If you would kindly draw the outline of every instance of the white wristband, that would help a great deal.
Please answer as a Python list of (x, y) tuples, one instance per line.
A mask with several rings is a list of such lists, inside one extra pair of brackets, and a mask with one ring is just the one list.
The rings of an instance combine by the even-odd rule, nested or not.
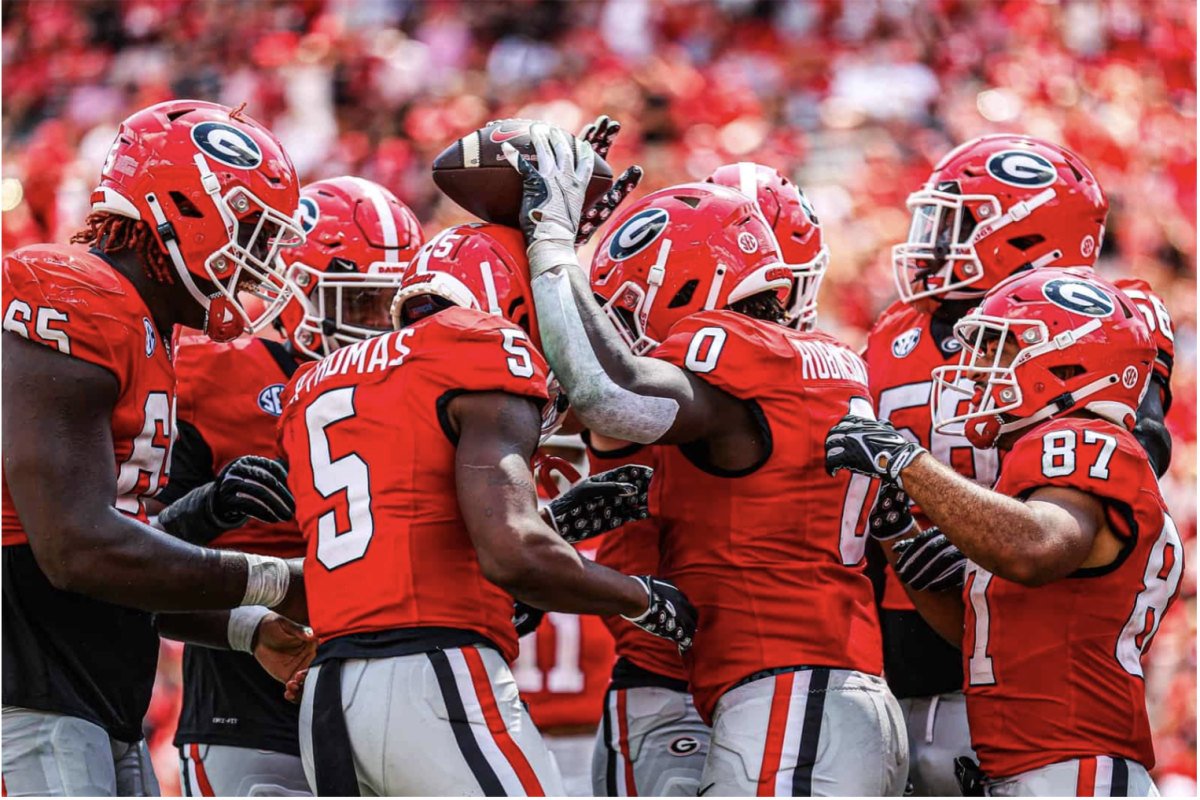
[(227, 632), (228, 641), (232, 650), (247, 653), (252, 653), (252, 644), (255, 633), (260, 622), (271, 611), (263, 606), (244, 606), (231, 609)]
[(622, 615), (622, 618), (633, 623), (639, 623), (645, 619), (651, 612), (653, 605), (653, 597), (649, 582), (639, 577), (633, 576), (629, 576), (640, 583), (647, 594), (647, 610), (635, 617), (631, 617)]
[(243, 554), (247, 563), (247, 583), (241, 606), (264, 606), (272, 608), (280, 604), (286, 596), (290, 580), (290, 574), (287, 562), (280, 558), (250, 554)]

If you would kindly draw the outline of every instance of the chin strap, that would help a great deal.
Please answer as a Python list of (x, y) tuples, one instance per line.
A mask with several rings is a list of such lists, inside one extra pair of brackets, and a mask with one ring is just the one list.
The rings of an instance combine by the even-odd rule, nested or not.
[(166, 247), (176, 272), (193, 299), (207, 311), (210, 305), (210, 298), (203, 293), (195, 283), (190, 271), (186, 265), (178, 246), (177, 237), (173, 227), (166, 217), (157, 196), (153, 193), (146, 193), (145, 199), (153, 217), (159, 235)]
[[(1044, 407), (1032, 415), (1010, 423), (1005, 423), (1000, 426), (1000, 432), (1005, 433), (1023, 430), (1058, 414), (1063, 413), (1079, 406), (1084, 399), (1116, 383), (1120, 379), (1115, 373), (1092, 382), (1073, 392), (1067, 392), (1057, 397)], [(1123, 420), (1110, 420), (1115, 423), (1124, 425)]]

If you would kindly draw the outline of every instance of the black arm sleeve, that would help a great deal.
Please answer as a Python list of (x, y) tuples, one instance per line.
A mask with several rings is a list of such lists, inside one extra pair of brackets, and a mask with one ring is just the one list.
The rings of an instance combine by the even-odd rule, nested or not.
[(185, 421), (179, 419), (176, 425), (178, 437), (172, 449), (169, 484), (154, 498), (167, 506), (178, 500), (195, 488), (215, 480), (216, 476), (213, 470), (213, 455), (211, 449), (197, 428)]
[[(1170, 465), (1172, 454), (1172, 443), (1170, 435), (1163, 422), (1165, 415), (1163, 404), (1163, 396), (1169, 397), (1169, 387), (1165, 393), (1160, 393), (1158, 386), (1151, 385), (1138, 410), (1137, 419), (1133, 434), (1146, 452), (1152, 467), (1158, 477), (1162, 477)], [(1151, 377), (1152, 384), (1163, 384), (1162, 379), (1156, 374)]]

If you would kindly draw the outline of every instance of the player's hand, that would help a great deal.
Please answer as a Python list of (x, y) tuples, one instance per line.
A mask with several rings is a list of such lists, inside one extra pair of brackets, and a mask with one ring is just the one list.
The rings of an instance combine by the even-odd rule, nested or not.
[(287, 701), (298, 705), (302, 700), (304, 686), (308, 675), (308, 667), (298, 671), (289, 679), (285, 683), (285, 691), (284, 696)]
[(257, 456), (243, 456), (226, 465), (214, 481), (195, 488), (164, 509), (157, 517), (156, 526), (176, 537), (198, 545), (205, 545), (224, 532), (243, 526), (251, 515), (268, 523), (291, 519), (294, 515), (294, 500), (286, 485), (287, 471), (280, 462)]
[(531, 279), (559, 265), (577, 263), (574, 252), (576, 234), (579, 230), (586, 190), (593, 171), (594, 155), (590, 144), (583, 141), (577, 163), (574, 139), (560, 128), (536, 122), (529, 128), (529, 135), (537, 156), (537, 166), (533, 166), (508, 143), (501, 145), (508, 162), (523, 176), (523, 197), (520, 215), (520, 224), (528, 249)]
[(264, 457), (251, 455), (237, 458), (225, 466), (217, 476), (209, 501), (212, 514), (222, 525), (242, 525), (249, 516), (267, 522), (279, 522), (293, 519), (295, 511), (295, 501), (287, 485), (287, 470), (281, 462)]
[(897, 574), (903, 582), (915, 589), (925, 591), (961, 590), (964, 584), (967, 559), (947, 538), (937, 527), (932, 527), (911, 539), (894, 545), (894, 551), (899, 557), (895, 567)]
[(832, 475), (843, 469), (867, 476), (882, 478), (901, 485), (900, 474), (918, 455), (927, 452), (924, 448), (901, 435), (887, 422), (848, 414), (828, 432), (825, 443), (825, 463), (827, 472)]
[(614, 182), (612, 186), (584, 211), (575, 242), (577, 248), (584, 246), (594, 234), (614, 213), (624, 200), (628, 198), (640, 182), (644, 173), (640, 166), (635, 165), (626, 169)]
[(617, 528), (630, 522), (645, 519), (649, 516), (647, 491), (654, 471), (648, 467), (630, 464), (606, 471), (581, 481), (550, 503), (549, 508), (552, 524), (564, 539), (573, 544)]
[(607, 159), (608, 153), (617, 135), (621, 129), (621, 123), (605, 115), (600, 115), (595, 121), (585, 126), (578, 136), (578, 138), (589, 143), (592, 147), (594, 152), (603, 159)]
[(315, 656), (318, 642), (313, 630), (272, 611), (261, 620), (255, 633), (252, 649), (255, 658), (263, 668), (277, 680), (286, 684), (299, 670), (306, 669)]
[(878, 541), (891, 541), (907, 534), (915, 523), (910, 508), (910, 498), (898, 485), (886, 480), (881, 486), (876, 501), (868, 518), (868, 533)]
[(643, 630), (675, 643), (682, 654), (691, 648), (697, 628), (698, 612), (681, 590), (672, 583), (649, 576), (636, 576), (636, 580), (641, 581), (649, 596), (648, 608), (640, 616), (624, 618)]
[(518, 600), (514, 600), (512, 622), (519, 638), (523, 637), (537, 629), (544, 617), (546, 612), (529, 605)]

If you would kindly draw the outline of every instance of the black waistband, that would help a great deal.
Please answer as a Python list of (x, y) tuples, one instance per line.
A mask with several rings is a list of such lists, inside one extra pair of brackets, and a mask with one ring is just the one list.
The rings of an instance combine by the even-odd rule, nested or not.
[(687, 681), (667, 676), (642, 668), (622, 656), (615, 664), (612, 672), (610, 689), (626, 689), (646, 687), (657, 687), (685, 693), (689, 691)]
[(780, 667), (762, 670), (751, 674), (743, 678), (730, 687), (730, 691), (749, 683), (766, 678), (777, 676), (783, 674), (805, 671), (822, 670), (845, 669), (841, 667), (834, 667), (818, 665), (805, 665), (801, 666), (790, 666)]
[(476, 631), (442, 627), (419, 627), (355, 633), (325, 640), (318, 646), (317, 654), (312, 663), (316, 666), (333, 659), (374, 659), (407, 655), (472, 646), (483, 646), (500, 651), (499, 647), (484, 635)]

